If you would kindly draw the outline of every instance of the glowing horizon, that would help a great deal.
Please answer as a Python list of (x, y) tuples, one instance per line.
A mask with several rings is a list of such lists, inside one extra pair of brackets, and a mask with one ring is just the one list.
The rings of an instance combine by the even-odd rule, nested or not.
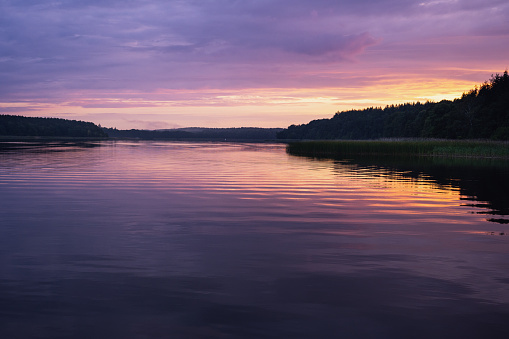
[(454, 99), (509, 67), (509, 29), (506, 23), (509, 3), (499, 0), (491, 0), (480, 3), (471, 0), (415, 1), (384, 1), (362, 0), (354, 4), (347, 1), (274, 0), (270, 2), (217, 0), (205, 2), (190, 0), (177, 2), (155, 1), (148, 2), (134, 0), (127, 5), (119, 0), (95, 1), (64, 1), (56, 3), (39, 4), (26, 0), (8, 0), (1, 3), (0, 56), (0, 113), (42, 117), (55, 117), (91, 121), (106, 127), (150, 129), (184, 127), (285, 127), (331, 116), (338, 111), (419, 101)]

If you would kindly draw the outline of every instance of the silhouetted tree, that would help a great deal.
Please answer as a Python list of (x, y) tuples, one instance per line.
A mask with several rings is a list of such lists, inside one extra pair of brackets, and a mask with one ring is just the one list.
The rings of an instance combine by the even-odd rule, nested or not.
[(107, 134), (98, 126), (90, 122), (53, 118), (42, 118), (28, 117), (9, 115), (0, 115), (0, 135), (5, 136), (34, 136), (57, 137), (107, 137)]
[(313, 120), (307, 124), (290, 126), (277, 134), (279, 139), (366, 139), (414, 137), (461, 139), (474, 138), (509, 140), (509, 76), (507, 70), (501, 75), (497, 74), (492, 76), (490, 80), (484, 83), (480, 87), (464, 93), (462, 97), (453, 101), (445, 100), (439, 102), (413, 103), (387, 106), (383, 109), (370, 107), (363, 110), (354, 110), (339, 112), (329, 119)]

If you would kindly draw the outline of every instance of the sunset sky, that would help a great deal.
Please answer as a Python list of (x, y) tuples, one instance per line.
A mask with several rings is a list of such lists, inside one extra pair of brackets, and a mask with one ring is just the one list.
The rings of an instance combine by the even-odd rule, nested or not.
[(0, 0), (0, 114), (54, 117), (91, 121), (106, 127), (150, 129), (184, 127), (282, 127), (330, 117), (337, 111), (416, 101), (452, 99), (509, 67), (509, 0), (354, 0), (54, 0)]

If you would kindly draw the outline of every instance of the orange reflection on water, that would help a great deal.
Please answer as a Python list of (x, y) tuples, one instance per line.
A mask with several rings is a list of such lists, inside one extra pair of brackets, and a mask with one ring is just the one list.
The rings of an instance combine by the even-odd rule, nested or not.
[[(77, 189), (127, 191), (172, 205), (181, 205), (190, 210), (199, 209), (211, 215), (219, 214), (232, 220), (238, 215), (239, 220), (283, 221), (297, 224), (317, 222), (314, 229), (327, 222), (327, 227), (356, 228), (360, 231), (389, 228), (393, 231), (400, 226), (410, 227), (420, 233), (439, 225), (457, 231), (459, 225), (469, 232), (478, 232), (485, 224), (485, 217), (473, 213), (480, 207), (461, 206), (461, 194), (459, 189), (450, 185), (438, 184), (424, 174), (414, 177), (405, 172), (398, 172), (375, 166), (360, 166), (350, 163), (327, 160), (315, 160), (287, 155), (284, 145), (217, 143), (135, 142), (106, 142), (100, 147), (64, 152), (49, 152), (37, 158), (19, 173), (8, 173), (10, 184), (34, 187), (54, 184)], [(27, 161), (25, 156), (12, 161)]]

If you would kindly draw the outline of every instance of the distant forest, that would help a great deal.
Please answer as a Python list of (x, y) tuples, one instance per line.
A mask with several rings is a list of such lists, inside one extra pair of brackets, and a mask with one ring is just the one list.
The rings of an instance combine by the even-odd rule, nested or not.
[(168, 139), (169, 140), (183, 140), (187, 139), (208, 140), (272, 140), (276, 139), (277, 133), (284, 129), (278, 128), (261, 128), (244, 127), (240, 128), (189, 128), (162, 130), (140, 130), (136, 129), (126, 130), (120, 130), (112, 128), (103, 128), (103, 130), (110, 138), (129, 139), (160, 140)]
[(0, 136), (24, 136), (47, 137), (72, 137), (103, 138), (108, 135), (98, 126), (90, 122), (53, 118), (26, 117), (10, 115), (0, 115)]
[(115, 128), (103, 128), (92, 123), (88, 122), (55, 118), (43, 118), (27, 117), (11, 115), (0, 115), (0, 136), (19, 137), (71, 137), (104, 138), (156, 140), (258, 140), (275, 140), (277, 133), (283, 130), (282, 128), (252, 128), (248, 127), (236, 128), (189, 128), (162, 130), (140, 130), (136, 129), (126, 130), (119, 130)]
[(276, 135), (280, 139), (349, 139), (353, 140), (391, 138), (432, 138), (455, 139), (480, 139), (509, 140), (509, 77), (507, 70), (502, 75), (496, 74), (490, 80), (462, 95), (462, 97), (453, 101), (445, 100), (439, 102), (411, 103), (381, 107), (373, 107), (362, 110), (354, 110), (339, 112), (329, 119), (313, 120), (307, 124), (290, 126)]

